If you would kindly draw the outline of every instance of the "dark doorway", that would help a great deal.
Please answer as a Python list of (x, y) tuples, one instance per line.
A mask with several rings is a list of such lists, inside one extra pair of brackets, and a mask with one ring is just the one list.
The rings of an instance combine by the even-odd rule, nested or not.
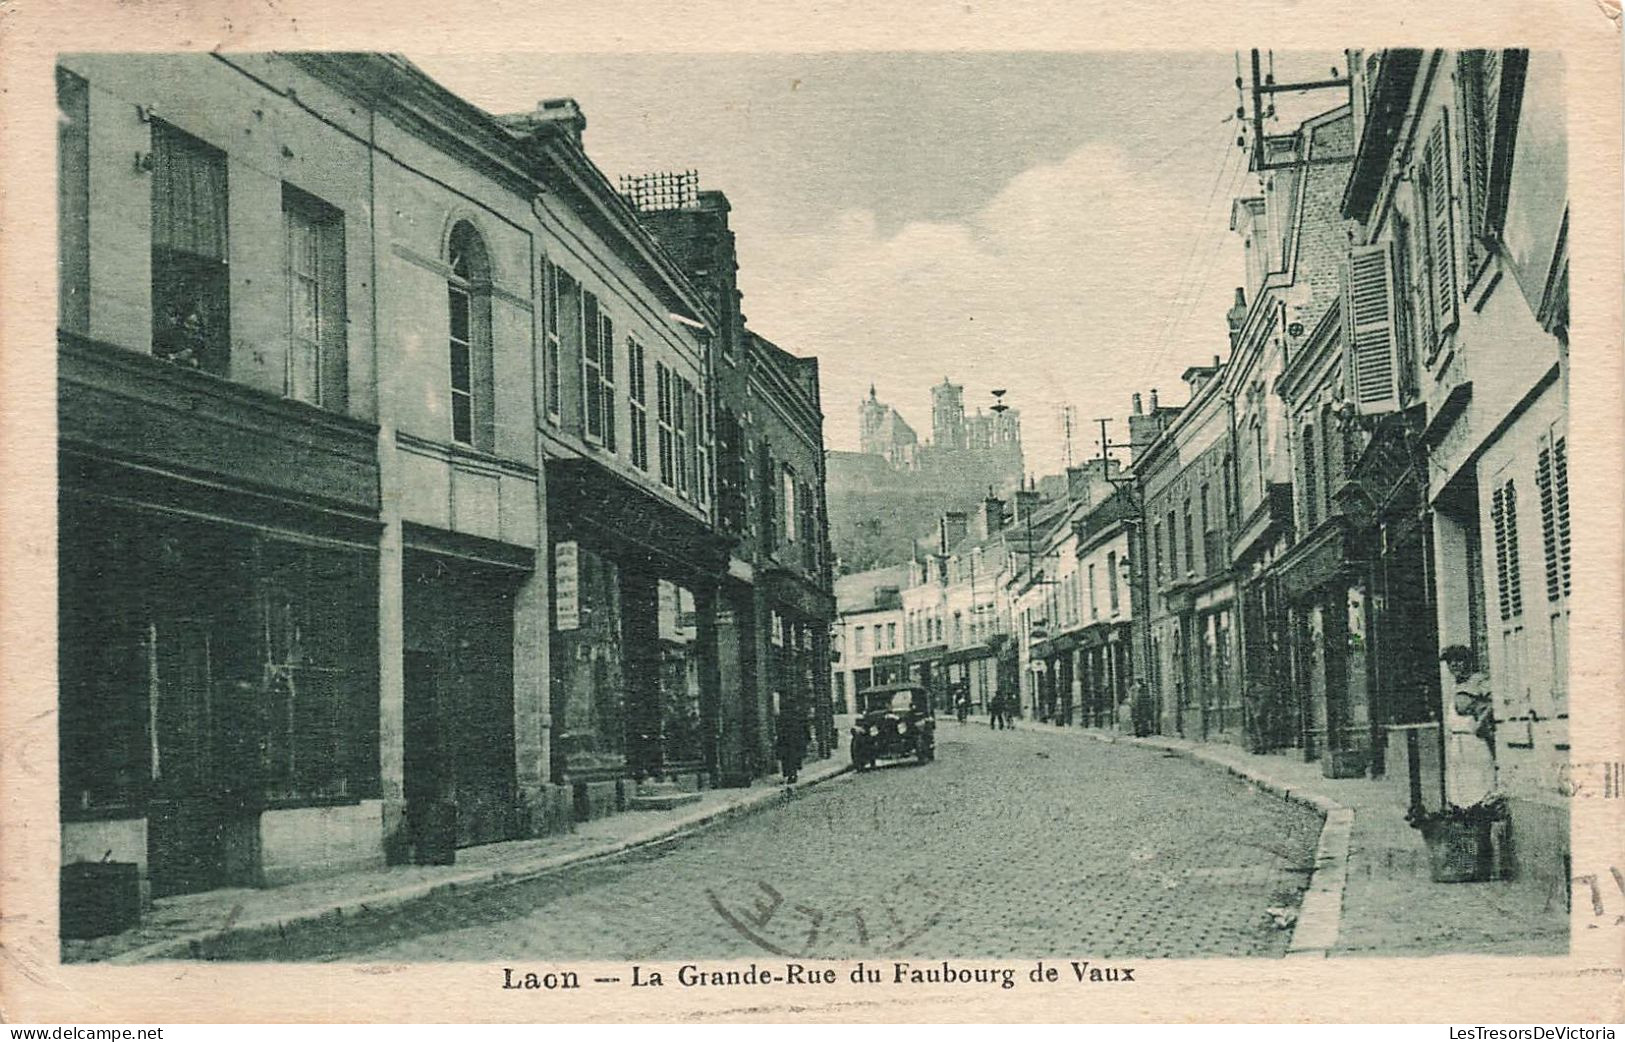
[(444, 845), (446, 831), (453, 831), (455, 847), (467, 847), (514, 838), (515, 812), (512, 652), (513, 632), (512, 595), (518, 575), (437, 555), (412, 554), (407, 574), (403, 784), (408, 803), (408, 822), (421, 851)]

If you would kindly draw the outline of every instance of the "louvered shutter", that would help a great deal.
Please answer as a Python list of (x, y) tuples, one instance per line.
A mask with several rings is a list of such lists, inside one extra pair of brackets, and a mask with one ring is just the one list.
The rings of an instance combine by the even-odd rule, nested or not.
[(604, 415), (603, 421), (605, 445), (611, 453), (617, 450), (617, 426), (618, 406), (615, 394), (615, 337), (613, 320), (609, 315), (600, 313), (601, 331), (599, 350), (603, 388), (602, 408)]
[(1509, 619), (1512, 615), (1509, 596), (1507, 537), (1504, 487), (1496, 487), (1492, 494), (1492, 521), (1497, 587), (1499, 616), (1502, 621)]
[(1457, 279), (1452, 214), (1452, 188), (1449, 146), (1448, 112), (1442, 112), (1429, 137), (1424, 156), (1428, 187), (1427, 196), (1427, 228), (1430, 263), (1430, 288), (1435, 342), (1441, 341), (1457, 322)]
[(1360, 413), (1367, 415), (1396, 411), (1399, 406), (1399, 391), (1394, 289), (1391, 256), (1387, 244), (1356, 247), (1350, 253), (1345, 271), (1343, 304), (1348, 388)]
[(1537, 456), (1536, 477), (1541, 513), (1541, 531), (1547, 595), (1549, 601), (1555, 602), (1559, 599), (1562, 587), (1561, 582), (1557, 532), (1553, 464), (1553, 454), (1546, 438), (1542, 436)]
[(1566, 452), (1566, 435), (1555, 437), (1552, 446), (1554, 501), (1556, 531), (1561, 578), (1562, 592), (1566, 597), (1571, 591), (1571, 535), (1568, 492)]

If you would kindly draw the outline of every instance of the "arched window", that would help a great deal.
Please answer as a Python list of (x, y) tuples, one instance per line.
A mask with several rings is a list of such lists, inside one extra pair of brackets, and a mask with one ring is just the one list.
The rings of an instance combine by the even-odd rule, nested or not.
[(451, 271), (448, 281), (448, 327), (451, 422), (452, 441), (487, 451), (493, 448), (491, 309), (491, 271), (488, 252), (477, 230), (467, 221), (458, 221), (448, 238), (448, 261)]

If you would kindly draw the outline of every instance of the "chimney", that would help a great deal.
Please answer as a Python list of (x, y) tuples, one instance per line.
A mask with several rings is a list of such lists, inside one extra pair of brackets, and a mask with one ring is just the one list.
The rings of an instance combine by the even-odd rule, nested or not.
[(1158, 396), (1158, 392), (1156, 388), (1152, 388), (1149, 393), (1150, 395), (1149, 400), (1150, 410), (1154, 415), (1159, 407)]
[(983, 502), (983, 516), (986, 535), (990, 537), (1002, 529), (1004, 520), (1004, 505), (1002, 500), (990, 495)]
[(587, 124), (586, 119), (576, 99), (566, 98), (547, 99), (539, 102), (531, 118), (537, 124), (551, 123), (557, 125), (577, 147), (581, 146), (583, 133)]
[(1132, 394), (1132, 415), (1143, 415), (1142, 396), (1138, 391)]
[(1087, 504), (1088, 500), (1088, 493), (1090, 466), (1096, 461), (1090, 461), (1083, 466), (1075, 466), (1066, 468), (1067, 490), (1067, 497), (1071, 502)]
[(1031, 519), (1036, 512), (1040, 501), (1040, 495), (1035, 487), (1017, 490), (1014, 495), (1014, 522), (1018, 524), (1024, 523)]
[(963, 511), (951, 511), (944, 514), (939, 523), (939, 539), (940, 553), (946, 555), (956, 546), (965, 540), (968, 534), (968, 517)]

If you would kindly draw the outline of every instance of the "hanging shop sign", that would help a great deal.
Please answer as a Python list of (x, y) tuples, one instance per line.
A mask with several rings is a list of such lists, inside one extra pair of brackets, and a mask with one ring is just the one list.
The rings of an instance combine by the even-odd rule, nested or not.
[(573, 541), (555, 543), (554, 582), (554, 591), (556, 627), (560, 632), (577, 630), (580, 624), (579, 573), (579, 544)]

